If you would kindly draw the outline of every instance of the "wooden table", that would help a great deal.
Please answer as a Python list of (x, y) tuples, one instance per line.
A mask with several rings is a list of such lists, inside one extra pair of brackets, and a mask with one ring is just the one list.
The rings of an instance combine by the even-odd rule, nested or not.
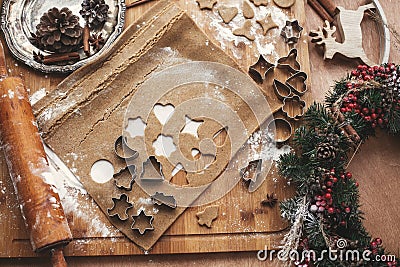
[[(396, 180), (399, 176), (400, 166), (400, 137), (390, 137), (383, 133), (378, 133), (378, 138), (371, 139), (363, 146), (352, 162), (350, 168), (360, 183), (361, 200), (366, 220), (365, 225), (372, 235), (383, 239), (385, 247), (394, 253), (400, 255), (400, 247), (396, 239), (400, 234), (400, 227), (398, 223), (400, 217), (399, 209), (396, 204), (399, 196), (400, 186)], [(169, 266), (194, 264), (199, 265), (210, 265), (214, 266), (231, 265), (247, 266), (266, 265), (257, 260), (255, 252), (247, 252), (243, 253), (190, 254), (184, 255), (161, 255), (114, 257), (89, 257), (71, 258), (67, 260), (71, 266), (129, 266), (133, 264), (140, 266)], [(341, 58), (336, 58), (331, 61), (323, 61), (322, 52), (309, 43), (311, 70), (311, 75), (313, 98), (318, 101), (322, 100), (334, 81), (344, 76), (345, 73), (356, 67), (359, 63)], [(43, 87), (48, 88), (53, 88), (66, 76), (52, 74), (46, 75), (36, 72), (13, 59), (8, 53), (7, 56), (7, 63), (10, 68), (10, 74), (17, 76), (22, 76), (32, 93)], [(368, 55), (376, 61), (378, 57), (377, 53), (379, 44), (374, 23), (367, 21), (363, 26), (365, 40), (364, 47)], [(48, 259), (0, 259), (0, 266), (48, 266)], [(393, 1), (382, 0), (382, 5), (385, 11), (392, 29), (399, 31), (400, 26), (395, 24), (396, 14), (400, 11), (400, 7)], [(310, 7), (306, 6), (307, 20), (305, 27), (307, 31), (322, 25), (322, 21)], [(154, 3), (149, 3), (128, 10), (126, 16), (127, 24), (134, 22), (144, 11), (151, 7)], [(354, 8), (359, 4), (364, 4), (364, 1), (355, 1), (335, 0), (334, 2), (347, 8)], [(400, 47), (392, 44), (391, 61), (399, 63), (400, 58)], [(6, 165), (1, 165), (2, 176), (6, 174)]]

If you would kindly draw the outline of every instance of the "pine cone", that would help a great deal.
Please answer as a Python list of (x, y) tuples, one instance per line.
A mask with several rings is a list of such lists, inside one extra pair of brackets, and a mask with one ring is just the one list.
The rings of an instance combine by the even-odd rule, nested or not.
[(84, 0), (82, 4), (81, 3), (82, 8), (80, 11), (80, 15), (85, 19), (89, 27), (92, 28), (98, 27), (103, 25), (105, 22), (107, 18), (107, 14), (109, 9), (109, 7), (105, 2), (104, 0)]
[(53, 7), (40, 18), (40, 23), (36, 27), (36, 34), (32, 34), (33, 38), (32, 42), (41, 49), (61, 53), (65, 53), (78, 50), (81, 46), (83, 29), (79, 24), (79, 17), (72, 14), (72, 11), (65, 7), (59, 10), (55, 7)]
[(336, 148), (330, 144), (328, 143), (322, 143), (318, 145), (317, 152), (317, 157), (320, 159), (330, 159), (335, 158), (336, 154)]

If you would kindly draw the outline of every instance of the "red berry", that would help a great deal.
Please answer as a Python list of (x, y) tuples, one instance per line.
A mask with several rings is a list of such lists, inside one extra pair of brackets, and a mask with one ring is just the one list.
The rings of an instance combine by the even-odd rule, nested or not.
[(384, 72), (385, 71), (385, 67), (381, 66), (380, 65), (379, 70), (380, 72)]
[(330, 181), (326, 182), (326, 186), (329, 187), (333, 186), (332, 185), (332, 183), (333, 182)]
[(373, 78), (369, 75), (365, 75), (363, 79), (366, 81), (368, 81), (372, 79)]
[(366, 71), (362, 71), (361, 74), (364, 78), (367, 74), (367, 72)]
[(330, 189), (329, 187), (326, 191), (329, 193), (333, 192), (332, 191), (331, 187)]
[(333, 183), (336, 183), (338, 180), (335, 176), (333, 179)]
[(346, 224), (346, 222), (345, 221), (341, 221), (340, 224), (341, 226), (345, 226)]
[(333, 167), (330, 171), (331, 174), (335, 174), (335, 169)]
[(380, 108), (379, 108), (375, 111), (379, 114), (383, 113), (382, 112), (382, 109)]
[(355, 182), (355, 186), (358, 187), (359, 187), (359, 183), (357, 182)]
[(362, 67), (363, 72), (364, 70), (365, 72), (368, 68), (368, 66), (364, 65)]
[(363, 69), (363, 65), (358, 65), (357, 68), (358, 70), (362, 70)]
[(375, 70), (371, 67), (369, 68), (368, 68), (367, 72), (368, 70), (368, 73), (372, 74), (374, 71)]
[(382, 239), (380, 238), (376, 238), (375, 240), (378, 245), (381, 245), (382, 243)]
[(363, 118), (367, 121), (371, 121), (371, 117), (370, 116), (366, 116)]
[(331, 214), (333, 214), (335, 211), (335, 209), (331, 207), (328, 208), (328, 213)]
[(332, 197), (331, 193), (326, 193), (325, 196), (326, 199), (331, 199)]
[(383, 125), (383, 121), (380, 117), (377, 121), (379, 125)]
[(372, 128), (376, 128), (377, 124), (376, 126), (376, 123), (372, 123), (371, 126)]
[(374, 71), (378, 71), (379, 70), (379, 66), (376, 65), (373, 67)]
[(341, 113), (344, 113), (348, 110), (346, 108), (342, 107), (340, 110)]
[(362, 113), (366, 115), (369, 113), (369, 109), (365, 107), (365, 108), (362, 109)]
[(351, 211), (350, 207), (346, 207), (345, 210), (346, 213), (350, 213)]
[(346, 178), (351, 179), (352, 177), (352, 173), (351, 172), (347, 172), (346, 174)]
[(374, 240), (372, 243), (371, 241), (371, 246), (373, 249), (377, 248), (377, 244)]
[[(372, 119), (375, 120), (379, 117), (378, 116), (376, 113), (373, 113), (371, 116)], [(372, 112), (372, 111), (371, 110), (371, 112)]]
[(351, 73), (352, 76), (358, 76), (358, 72), (355, 70), (354, 69)]

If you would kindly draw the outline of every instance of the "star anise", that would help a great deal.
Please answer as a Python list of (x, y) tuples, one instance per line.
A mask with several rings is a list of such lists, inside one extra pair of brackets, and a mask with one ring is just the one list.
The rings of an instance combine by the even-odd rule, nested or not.
[(33, 51), (33, 58), (36, 62), (41, 63), (43, 62), (44, 58), (44, 57), (40, 52), (36, 53), (37, 52)]
[(97, 51), (101, 49), (105, 43), (105, 41), (103, 37), (102, 38), (102, 33), (98, 34), (92, 34), (90, 38), (89, 37), (89, 42), (92, 47)]
[(267, 194), (266, 199), (265, 199), (261, 201), (261, 205), (266, 206), (272, 207), (271, 208), (275, 206), (278, 200), (278, 199), (275, 193), (270, 193), (272, 194)]

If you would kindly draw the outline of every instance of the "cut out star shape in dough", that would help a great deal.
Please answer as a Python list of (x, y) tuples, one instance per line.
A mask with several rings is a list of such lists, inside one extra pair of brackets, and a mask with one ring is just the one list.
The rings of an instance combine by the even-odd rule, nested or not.
[(272, 19), (271, 14), (267, 14), (263, 19), (257, 20), (257, 23), (259, 23), (263, 29), (263, 35), (266, 35), (269, 30), (273, 28), (277, 28), (279, 27)]
[(217, 0), (196, 0), (197, 4), (198, 3), (201, 10), (205, 9), (209, 9), (212, 10), (214, 5), (217, 3)]
[(193, 120), (187, 116), (185, 116), (185, 118), (186, 122), (184, 127), (181, 132), (182, 133), (187, 133), (192, 135), (197, 138), (199, 138), (198, 133), (198, 129), (201, 125), (204, 122), (202, 121), (197, 121)]

